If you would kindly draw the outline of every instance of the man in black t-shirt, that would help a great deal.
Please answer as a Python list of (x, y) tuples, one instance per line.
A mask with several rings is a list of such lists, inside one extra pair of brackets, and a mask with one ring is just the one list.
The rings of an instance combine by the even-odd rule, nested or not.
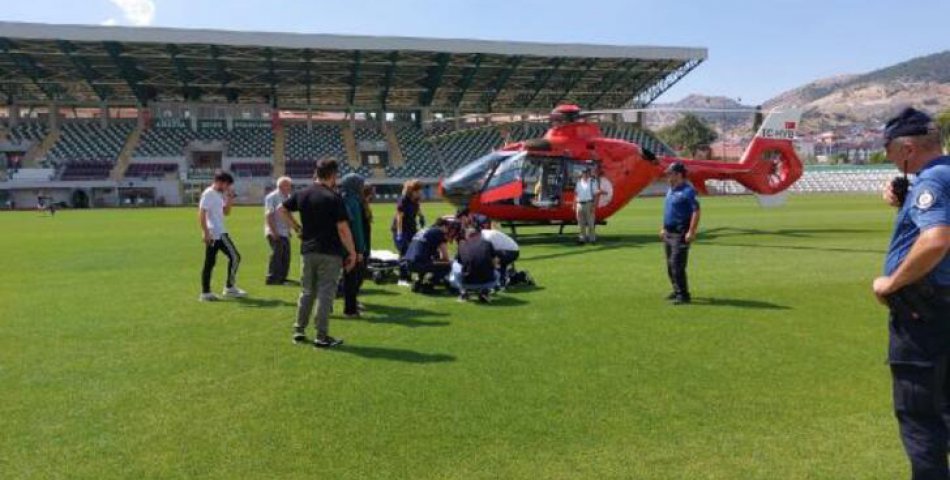
[[(307, 342), (305, 332), (315, 301), (318, 305), (315, 320), (317, 334), (312, 344), (318, 348), (328, 348), (340, 345), (344, 342), (328, 336), (329, 316), (342, 269), (350, 270), (360, 259), (355, 249), (343, 200), (335, 190), (339, 174), (339, 167), (335, 159), (322, 159), (317, 164), (317, 181), (305, 190), (295, 192), (277, 210), (301, 237), (301, 261), (302, 265), (301, 286), (296, 322), (294, 326), (293, 343), (298, 344)], [(297, 222), (290, 212), (300, 212), (301, 223)]]
[(460, 296), (458, 301), (466, 301), (470, 291), (479, 291), (479, 301), (486, 303), (490, 301), (490, 292), (497, 284), (498, 280), (496, 266), (497, 253), (490, 242), (484, 239), (476, 228), (470, 228), (466, 233), (466, 240), (460, 244), (458, 252), (458, 262), (461, 266)]

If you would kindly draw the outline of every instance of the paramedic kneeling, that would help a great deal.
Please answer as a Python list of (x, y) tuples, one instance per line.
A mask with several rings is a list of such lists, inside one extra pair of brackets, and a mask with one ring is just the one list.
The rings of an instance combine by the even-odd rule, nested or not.
[[(412, 286), (413, 291), (421, 291), (424, 287), (443, 283), (444, 279), (450, 268), (447, 244), (451, 225), (449, 220), (440, 217), (434, 225), (419, 232), (412, 238), (406, 250), (404, 258), (409, 271), (417, 276)], [(428, 282), (425, 280), (429, 274)]]

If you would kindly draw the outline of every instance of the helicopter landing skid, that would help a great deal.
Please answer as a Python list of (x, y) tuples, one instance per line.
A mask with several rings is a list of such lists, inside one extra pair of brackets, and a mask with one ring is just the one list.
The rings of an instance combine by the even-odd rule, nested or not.
[[(515, 222), (510, 221), (506, 222), (501, 222), (502, 227), (510, 229), (513, 239), (518, 237), (517, 227), (525, 228), (534, 227), (558, 227), (558, 236), (563, 235), (566, 226), (577, 226), (577, 221), (570, 222), (556, 221), (536, 221), (528, 222), (524, 221), (520, 222)], [(606, 220), (599, 220), (595, 223), (599, 226), (607, 225)]]

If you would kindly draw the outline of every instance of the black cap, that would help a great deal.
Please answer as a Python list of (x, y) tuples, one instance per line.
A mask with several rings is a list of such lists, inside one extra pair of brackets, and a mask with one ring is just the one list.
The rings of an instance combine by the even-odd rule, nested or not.
[(685, 166), (682, 162), (674, 162), (668, 166), (666, 170), (666, 174), (678, 173), (686, 176), (687, 170)]
[(889, 120), (886, 124), (884, 130), (884, 137), (885, 141), (889, 142), (898, 137), (913, 136), (918, 136), (927, 134), (933, 127), (932, 119), (927, 114), (913, 108), (908, 107), (897, 116)]

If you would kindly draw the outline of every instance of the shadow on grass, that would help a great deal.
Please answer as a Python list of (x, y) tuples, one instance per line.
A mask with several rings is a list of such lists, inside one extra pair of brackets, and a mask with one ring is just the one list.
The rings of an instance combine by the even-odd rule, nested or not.
[(494, 296), (491, 298), (491, 302), (486, 304), (480, 303), (475, 300), (473, 302), (480, 306), (492, 308), (493, 307), (514, 307), (526, 305), (528, 302), (522, 299), (509, 295), (505, 295), (501, 296)]
[(234, 300), (243, 307), (254, 308), (272, 308), (292, 306), (296, 307), (296, 302), (289, 302), (284, 300), (274, 299), (248, 298), (238, 298)]
[(542, 286), (536, 285), (516, 285), (508, 288), (506, 291), (507, 294), (513, 294), (515, 295), (523, 293), (531, 293), (545, 290), (546, 288)]
[(379, 288), (360, 288), (360, 295), (369, 295), (374, 296), (378, 295), (383, 296), (393, 296), (398, 295), (398, 293), (383, 289)]
[(847, 234), (870, 233), (877, 230), (861, 229), (825, 228), (813, 229), (802, 228), (800, 229), (786, 229), (768, 230), (744, 228), (726, 227), (720, 227), (701, 231), (699, 235), (700, 240), (706, 239), (710, 240), (720, 238), (738, 236), (761, 235), (767, 235), (794, 238), (807, 238), (824, 235), (837, 234)]
[(380, 347), (358, 346), (344, 344), (334, 350), (337, 352), (352, 354), (367, 359), (396, 361), (410, 363), (439, 363), (452, 362), (456, 361), (456, 356), (445, 354), (433, 354), (418, 352), (410, 350)]
[(658, 235), (636, 234), (597, 234), (598, 243), (594, 245), (577, 245), (577, 238), (576, 233), (566, 233), (562, 235), (552, 234), (543, 234), (519, 235), (517, 241), (520, 246), (531, 245), (558, 245), (575, 246), (582, 248), (595, 249), (602, 246), (621, 246), (626, 247), (637, 246), (641, 244), (659, 242)]
[(638, 245), (620, 243), (589, 245), (577, 245), (571, 242), (572, 248), (559, 252), (549, 253), (541, 255), (526, 256), (518, 259), (519, 262), (532, 262), (538, 260), (549, 260), (553, 258), (557, 258), (570, 257), (576, 255), (585, 255), (590, 253), (603, 252), (631, 247), (637, 247)]
[[(803, 251), (817, 251), (839, 253), (865, 253), (881, 255), (885, 254), (886, 250), (881, 249), (859, 248), (835, 247), (823, 247), (795, 245), (777, 245), (757, 244), (735, 243), (728, 243), (708, 242), (707, 245), (715, 246), (760, 248), (767, 249), (792, 250)], [(700, 236), (699, 243), (703, 245), (703, 236)]]
[(776, 304), (769, 302), (755, 300), (741, 299), (737, 299), (705, 297), (692, 298), (692, 303), (696, 305), (711, 306), (720, 306), (753, 309), (780, 310), (789, 310), (791, 307)]
[(450, 322), (444, 321), (430, 321), (420, 320), (420, 318), (429, 317), (444, 317), (449, 315), (446, 313), (414, 308), (405, 308), (386, 305), (374, 304), (365, 304), (366, 310), (360, 318), (348, 319), (343, 321), (360, 321), (373, 324), (392, 324), (404, 326), (409, 328), (426, 327), (442, 327), (450, 325)]

